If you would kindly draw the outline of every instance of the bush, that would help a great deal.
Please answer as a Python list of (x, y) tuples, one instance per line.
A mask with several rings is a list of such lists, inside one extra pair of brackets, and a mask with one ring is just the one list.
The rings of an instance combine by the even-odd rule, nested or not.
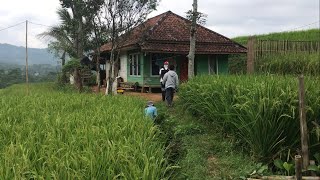
[[(201, 76), (193, 79), (182, 86), (179, 93), (179, 97), (184, 105), (185, 109), (201, 117), (212, 121), (227, 133), (231, 134), (240, 139), (244, 147), (247, 147), (248, 152), (251, 152), (254, 158), (267, 163), (271, 163), (273, 158), (280, 155), (284, 150), (291, 149), (293, 153), (300, 145), (299, 110), (297, 79), (292, 77), (274, 76)], [(306, 97), (308, 125), (320, 115), (320, 91), (318, 90), (319, 78), (306, 78), (305, 87), (306, 85)], [(311, 150), (316, 150), (319, 146), (316, 141), (311, 141)], [(314, 134), (309, 135), (314, 137)]]

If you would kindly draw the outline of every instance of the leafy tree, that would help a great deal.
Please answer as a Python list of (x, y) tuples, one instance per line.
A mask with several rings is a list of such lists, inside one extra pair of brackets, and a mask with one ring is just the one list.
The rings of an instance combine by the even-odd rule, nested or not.
[[(92, 33), (91, 27), (87, 18), (92, 13), (89, 11), (93, 9), (88, 8), (89, 3), (87, 1), (75, 0), (60, 0), (61, 7), (57, 12), (61, 21), (61, 24), (51, 28), (46, 32), (42, 33), (40, 36), (53, 38), (54, 40), (49, 43), (49, 50), (55, 54), (61, 54), (62, 65), (66, 64), (65, 63), (65, 59), (67, 53), (71, 58), (75, 58), (79, 61), (84, 57), (84, 53), (92, 49), (91, 43), (89, 40)], [(80, 73), (79, 69), (75, 69), (73, 73), (75, 78), (75, 85), (79, 88), (80, 92), (82, 88), (82, 82)], [(66, 75), (62, 74), (62, 79), (66, 79)]]
[(143, 22), (146, 18), (149, 13), (156, 9), (158, 2), (157, 0), (105, 0), (102, 8), (105, 22), (109, 33), (108, 40), (111, 44), (110, 58), (109, 62), (110, 66), (109, 72), (106, 75), (107, 83), (106, 94), (116, 93), (116, 77), (118, 74), (118, 68), (116, 68), (119, 64), (119, 59), (120, 49), (123, 44), (122, 44), (128, 36), (133, 28)]

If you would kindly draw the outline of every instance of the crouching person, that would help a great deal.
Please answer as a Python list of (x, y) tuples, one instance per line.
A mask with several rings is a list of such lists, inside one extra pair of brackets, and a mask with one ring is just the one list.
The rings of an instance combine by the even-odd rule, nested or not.
[(145, 114), (146, 116), (152, 118), (150, 119), (155, 120), (155, 118), (156, 118), (158, 114), (157, 113), (157, 109), (154, 105), (152, 101), (148, 101), (147, 104), (146, 108), (145, 109)]

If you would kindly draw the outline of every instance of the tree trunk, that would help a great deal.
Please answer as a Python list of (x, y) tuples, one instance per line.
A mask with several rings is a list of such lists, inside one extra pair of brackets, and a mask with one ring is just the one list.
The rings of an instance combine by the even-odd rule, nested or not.
[(192, 20), (192, 22), (190, 30), (190, 50), (188, 56), (187, 55), (189, 63), (188, 64), (188, 79), (192, 79), (190, 78), (194, 77), (194, 61), (195, 55), (196, 37), (196, 28), (197, 24), (196, 23), (198, 14), (197, 9), (197, 0), (194, 0), (193, 3)]
[(66, 51), (64, 51), (60, 59), (61, 59), (62, 63), (61, 65), (64, 66), (65, 64)]
[(100, 92), (101, 85), (100, 72), (100, 65), (99, 60), (97, 60), (96, 67), (96, 74), (97, 78), (96, 76), (97, 86), (98, 87), (97, 91)]
[(77, 88), (79, 91), (80, 92), (82, 92), (83, 84), (82, 86), (82, 81), (80, 73), (80, 70), (79, 69), (75, 69), (73, 73), (74, 74), (74, 78), (75, 84)]
[(115, 55), (114, 50), (111, 51), (110, 60), (110, 65), (108, 82), (106, 90), (106, 95), (110, 95), (111, 94), (116, 95), (117, 93), (117, 89), (118, 81), (117, 77), (119, 69), (118, 70), (119, 60), (119, 56), (120, 52), (118, 50), (116, 58)]
[(98, 52), (96, 62), (96, 77), (97, 75), (96, 79), (97, 83), (96, 81), (98, 87), (97, 91), (100, 92), (101, 83), (100, 74), (100, 49), (98, 41), (98, 34), (97, 32), (95, 23), (93, 24), (95, 25), (94, 29), (96, 44), (96, 48)]
[(107, 73), (107, 68), (106, 71), (106, 78), (107, 82), (106, 95), (112, 95), (113, 84), (114, 80), (114, 50), (112, 49), (111, 51), (109, 63), (109, 68)]
[[(65, 64), (66, 51), (64, 51), (60, 59), (61, 59), (61, 62), (62, 68)], [(62, 81), (61, 79), (62, 83), (67, 83), (67, 77), (66, 72), (62, 71)]]
[(80, 57), (80, 61), (83, 57), (83, 50), (84, 52), (83, 47), (83, 28), (82, 17), (79, 17), (82, 19), (79, 19), (78, 36), (77, 34), (78, 38), (78, 48), (77, 46), (78, 50), (77, 48), (78, 54), (79, 59)]
[[(80, 62), (83, 57), (83, 43), (82, 36), (83, 32), (82, 24), (83, 26), (82, 20), (82, 16), (80, 16), (78, 22), (78, 30), (76, 43), (77, 53), (77, 55)], [(80, 71), (79, 69), (76, 69), (77, 72), (74, 73), (75, 82), (77, 89), (81, 92), (83, 87), (82, 80), (81, 76)]]

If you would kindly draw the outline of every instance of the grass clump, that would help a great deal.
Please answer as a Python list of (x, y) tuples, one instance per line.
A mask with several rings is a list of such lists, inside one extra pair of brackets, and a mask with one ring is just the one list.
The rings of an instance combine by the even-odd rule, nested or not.
[[(210, 121), (217, 127), (223, 130), (223, 132), (238, 139), (247, 152), (258, 161), (271, 164), (274, 158), (278, 157), (289, 149), (294, 153), (298, 147), (299, 149), (300, 141), (298, 101), (298, 90), (297, 79), (292, 77), (276, 76), (202, 76), (194, 78), (186, 84), (182, 85), (179, 93), (179, 97), (185, 109), (186, 109), (195, 116)], [(319, 83), (319, 78), (306, 78), (306, 98), (308, 126), (312, 129), (312, 121), (319, 118), (320, 112), (320, 92), (317, 86)], [(316, 151), (319, 146), (319, 142), (314, 139), (315, 135), (310, 132), (310, 143), (311, 151)]]

